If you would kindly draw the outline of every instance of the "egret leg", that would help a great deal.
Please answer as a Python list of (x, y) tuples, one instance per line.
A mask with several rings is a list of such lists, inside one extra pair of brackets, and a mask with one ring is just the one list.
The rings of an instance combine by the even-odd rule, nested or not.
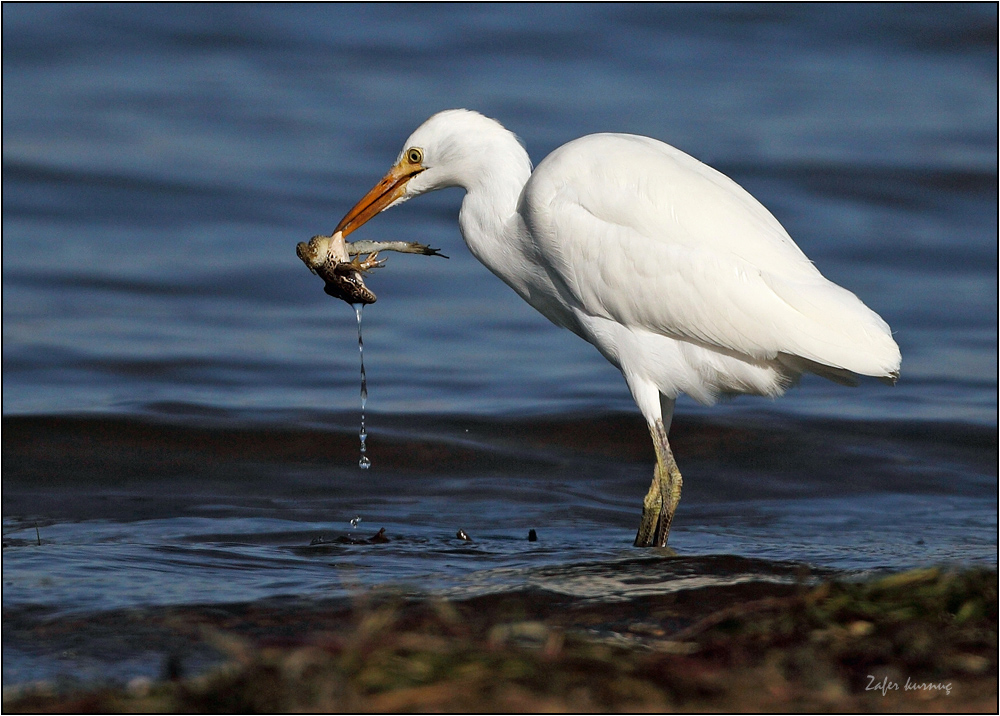
[(642, 515), (639, 528), (633, 546), (642, 547), (651, 546), (659, 528), (659, 522), (662, 509), (662, 499), (660, 487), (660, 470), (658, 464), (654, 469), (654, 475), (649, 489), (643, 501)]
[(658, 419), (649, 427), (654, 444), (657, 460), (651, 485), (643, 501), (643, 510), (640, 525), (634, 542), (635, 546), (645, 547), (650, 546), (666, 547), (672, 521), (681, 496), (682, 479), (667, 438), (667, 433), (662, 421)]

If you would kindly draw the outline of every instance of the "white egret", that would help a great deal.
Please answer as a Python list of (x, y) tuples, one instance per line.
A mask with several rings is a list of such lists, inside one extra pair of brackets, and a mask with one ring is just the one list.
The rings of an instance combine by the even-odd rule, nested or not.
[(707, 405), (727, 392), (779, 396), (806, 371), (852, 385), (858, 374), (896, 381), (902, 357), (886, 323), (849, 291), (825, 279), (766, 208), (732, 180), (672, 146), (648, 137), (624, 134), (595, 134), (576, 139), (553, 151), (535, 170), (516, 136), (495, 121), (469, 110), (449, 110), (433, 115), (410, 136), (388, 174), (349, 211), (335, 230), (346, 236), (381, 211), (426, 192), (457, 185), (466, 191), (459, 214), (460, 232), (473, 255), (545, 317), (591, 343), (621, 371), (652, 435), (657, 461), (634, 544), (665, 546), (683, 481), (667, 439), (676, 397), (682, 392)]

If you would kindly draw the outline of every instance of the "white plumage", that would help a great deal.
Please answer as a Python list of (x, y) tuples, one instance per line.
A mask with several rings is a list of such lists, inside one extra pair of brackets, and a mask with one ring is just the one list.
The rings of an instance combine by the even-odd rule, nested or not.
[(658, 460), (636, 544), (665, 544), (682, 482), (666, 438), (676, 397), (683, 392), (706, 404), (722, 392), (779, 395), (806, 370), (849, 384), (856, 374), (896, 380), (902, 358), (887, 324), (852, 293), (825, 279), (766, 208), (729, 178), (675, 148), (651, 138), (624, 134), (592, 134), (555, 149), (532, 173), (529, 157), (514, 135), (495, 121), (466, 110), (448, 110), (432, 116), (410, 136), (390, 173), (344, 217), (337, 229), (346, 235), (380, 211), (427, 191), (456, 185), (466, 190), (458, 221), (471, 253), (543, 315), (588, 341), (621, 370), (653, 436)]

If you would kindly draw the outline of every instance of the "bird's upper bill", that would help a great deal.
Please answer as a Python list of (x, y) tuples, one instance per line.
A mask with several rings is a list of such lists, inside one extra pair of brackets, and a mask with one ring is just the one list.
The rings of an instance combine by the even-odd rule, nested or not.
[(404, 197), (406, 185), (411, 178), (425, 169), (420, 161), (414, 162), (405, 154), (389, 171), (344, 217), (336, 227), (335, 232), (341, 232), (344, 237), (361, 226), (374, 216), (400, 199)]

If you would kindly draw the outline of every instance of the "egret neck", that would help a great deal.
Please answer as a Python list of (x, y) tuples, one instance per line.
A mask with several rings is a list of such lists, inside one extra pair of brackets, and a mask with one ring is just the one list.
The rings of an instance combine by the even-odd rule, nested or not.
[(491, 136), (488, 148), (478, 156), (482, 166), (470, 166), (460, 179), (460, 185), (466, 192), (459, 214), (459, 225), (464, 239), (473, 255), (491, 271), (524, 296), (527, 290), (513, 268), (524, 265), (532, 247), (525, 244), (529, 234), (523, 230), (523, 222), (517, 211), (520, 195), (531, 173), (530, 159), (513, 134), (504, 130)]
[(493, 273), (507, 284), (524, 300), (555, 324), (580, 334), (580, 327), (550, 274), (521, 212), (521, 199), (532, 172), (530, 158), (514, 134), (497, 124), (488, 131), (465, 136), (472, 146), (462, 147), (460, 153), (465, 158), (459, 171), (452, 172), (454, 184), (466, 190), (459, 214), (459, 226), (464, 239), (472, 254)]

